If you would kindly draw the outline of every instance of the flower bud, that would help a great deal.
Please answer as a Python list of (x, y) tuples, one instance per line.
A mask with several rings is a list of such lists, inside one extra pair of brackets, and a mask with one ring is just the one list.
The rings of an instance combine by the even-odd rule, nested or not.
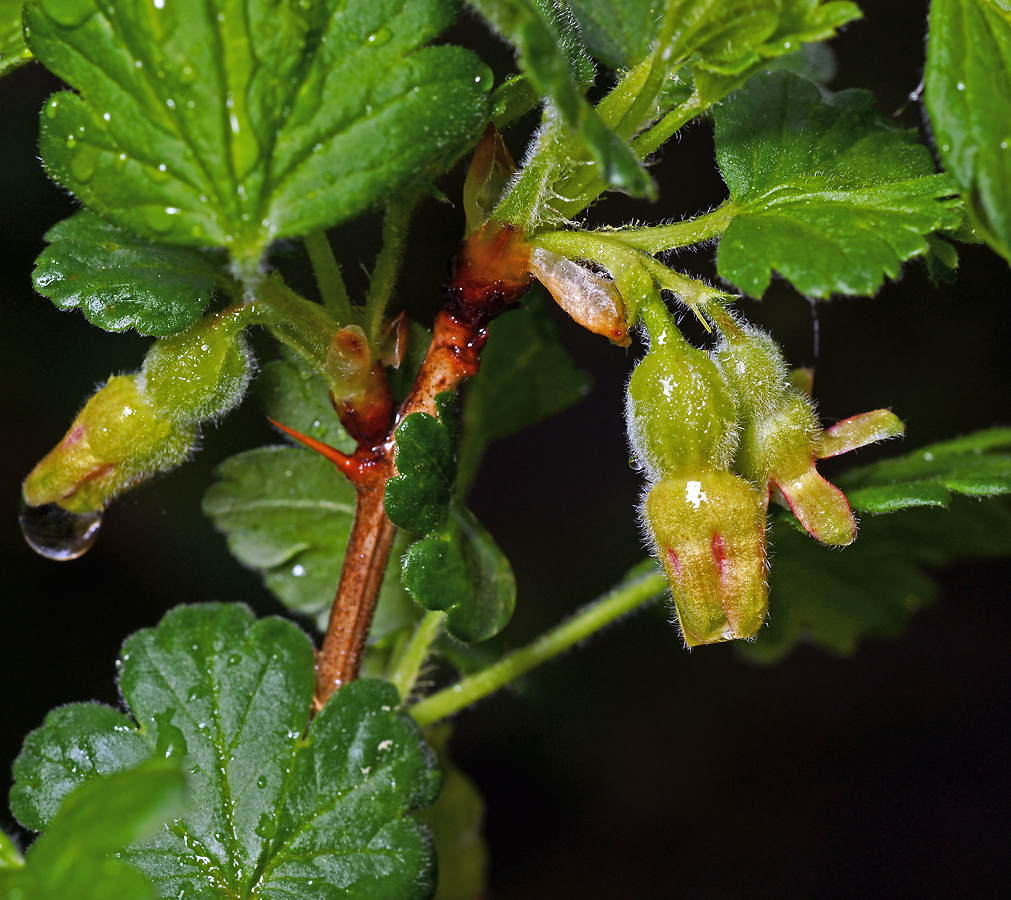
[(887, 410), (879, 410), (856, 418), (836, 434), (822, 431), (808, 393), (791, 382), (780, 348), (770, 336), (756, 328), (738, 323), (727, 310), (713, 310), (712, 315), (724, 338), (714, 354), (737, 400), (742, 429), (734, 466), (738, 472), (759, 486), (765, 497), (771, 490), (787, 504), (808, 532), (822, 543), (842, 546), (851, 543), (856, 534), (856, 522), (845, 495), (817, 472), (814, 459), (842, 452), (902, 432), (902, 423)]
[(154, 342), (139, 373), (113, 376), (86, 404), (61, 442), (31, 471), (23, 486), (24, 501), (31, 508), (53, 503), (74, 514), (99, 511), (118, 494), (160, 472), (176, 467), (188, 457), (196, 442), (199, 423), (225, 413), (240, 400), (250, 379), (251, 357), (239, 332), (240, 320), (221, 316), (199, 321), (185, 333)]
[(23, 486), (24, 501), (32, 507), (55, 502), (70, 512), (82, 513), (102, 509), (108, 500), (154, 473), (172, 468), (187, 458), (196, 438), (196, 425), (177, 423), (153, 406), (143, 388), (143, 378), (136, 374), (110, 377), (106, 385), (91, 397), (61, 442), (33, 469)]
[(687, 646), (754, 636), (764, 619), (769, 598), (765, 578), (765, 501), (753, 486), (728, 469), (736, 443), (735, 406), (720, 371), (707, 354), (688, 345), (656, 297), (645, 301), (642, 312), (650, 334), (650, 352), (637, 366), (629, 382), (626, 413), (631, 444), (651, 483), (641, 513), (654, 548), (670, 584), (680, 627)]

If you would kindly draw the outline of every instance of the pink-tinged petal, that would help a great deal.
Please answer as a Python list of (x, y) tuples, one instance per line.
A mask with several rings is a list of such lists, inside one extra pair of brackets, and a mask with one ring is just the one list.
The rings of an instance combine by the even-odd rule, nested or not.
[(904, 430), (904, 425), (889, 409), (879, 409), (848, 418), (825, 430), (816, 446), (817, 458), (827, 458), (839, 455), (875, 442), (902, 435)]
[(805, 530), (822, 543), (838, 546), (849, 545), (856, 538), (857, 524), (847, 500), (842, 491), (822, 477), (811, 463), (809, 468), (791, 480), (777, 480), (775, 472), (770, 479)]

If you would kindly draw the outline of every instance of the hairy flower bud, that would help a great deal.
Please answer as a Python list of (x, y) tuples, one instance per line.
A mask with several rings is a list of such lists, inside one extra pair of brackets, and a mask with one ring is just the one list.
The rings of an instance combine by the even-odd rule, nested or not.
[(735, 406), (720, 371), (707, 354), (688, 345), (657, 298), (649, 298), (642, 309), (650, 336), (650, 352), (637, 366), (629, 382), (626, 413), (631, 444), (651, 483), (642, 507), (643, 522), (670, 584), (682, 635), (688, 646), (753, 636), (763, 623), (769, 601), (765, 576), (765, 502), (755, 487), (728, 469), (736, 443)]
[(72, 513), (99, 511), (115, 496), (158, 473), (174, 468), (185, 460), (195, 446), (199, 423), (223, 414), (240, 400), (250, 378), (251, 358), (235, 319), (219, 317), (200, 320), (185, 333), (153, 343), (140, 372), (112, 377), (83, 407), (61, 442), (31, 471), (23, 486), (24, 502), (32, 508), (53, 503)]
[[(792, 383), (779, 346), (769, 335), (756, 328), (739, 323), (725, 310), (715, 310), (712, 315), (724, 338), (714, 355), (736, 397), (742, 429), (734, 466), (745, 477), (758, 485), (766, 497), (771, 489), (786, 502), (806, 530), (822, 543), (842, 546), (851, 543), (856, 534), (856, 522), (844, 493), (818, 474), (814, 460), (901, 433), (903, 424), (887, 410), (878, 410), (856, 418), (836, 436), (821, 430), (812, 401), (804, 390)], [(822, 453), (823, 443), (832, 449)]]

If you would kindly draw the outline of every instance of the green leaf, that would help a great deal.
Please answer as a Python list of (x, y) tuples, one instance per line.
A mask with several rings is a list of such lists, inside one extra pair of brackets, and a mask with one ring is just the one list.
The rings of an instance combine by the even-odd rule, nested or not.
[[(136, 633), (124, 645), (119, 687), (138, 727), (111, 726), (104, 738), (116, 748), (128, 733), (141, 735), (154, 755), (166, 730), (170, 730), (177, 753), (185, 743), (185, 769), (190, 773), (191, 811), (147, 839), (132, 844), (120, 856), (154, 881), (159, 897), (210, 900), (294, 897), (425, 898), (432, 890), (433, 862), (428, 835), (410, 813), (433, 801), (439, 783), (432, 756), (411, 719), (394, 711), (398, 698), (391, 684), (359, 680), (338, 691), (309, 727), (314, 682), (312, 645), (293, 624), (276, 619), (255, 620), (249, 610), (237, 605), (209, 604), (172, 610), (157, 627)], [(77, 783), (89, 782), (95, 772), (84, 745), (77, 752)], [(49, 741), (48, 724), (33, 736), (42, 747)], [(39, 779), (44, 795), (53, 791)]]
[(415, 600), (427, 609), (447, 611), (446, 628), (454, 637), (467, 642), (483, 641), (497, 634), (509, 621), (515, 608), (516, 584), (510, 564), (494, 540), (467, 508), (454, 501), (450, 504), (448, 520), (438, 533), (412, 544), (403, 560), (403, 582)]
[(935, 174), (929, 150), (916, 143), (916, 135), (888, 123), (874, 111), (869, 93), (851, 90), (827, 97), (817, 86), (785, 71), (758, 75), (723, 104), (716, 112), (717, 159), (730, 192), (733, 218), (719, 243), (718, 274), (754, 297), (762, 296), (775, 269), (805, 295), (824, 298), (834, 293), (867, 295), (879, 289), (886, 277), (898, 277), (902, 262), (927, 251), (926, 235), (936, 230), (957, 228), (961, 219), (957, 201), (944, 200), (954, 192), (948, 177)]
[(328, 227), (357, 215), (397, 187), (441, 167), (475, 138), (486, 122), (492, 75), (471, 52), (451, 46), (421, 48), (455, 21), (459, 5), (443, 0), (325, 0), (264, 3), (259, 0), (181, 0), (139, 8), (130, 0), (40, 0), (25, 11), (33, 53), (79, 93), (59, 92), (46, 104), (39, 146), (49, 173), (105, 219), (140, 236), (182, 245), (227, 247), (245, 277), (254, 277), (261, 255), (270, 241)]
[(445, 748), (452, 730), (445, 724), (431, 727), (426, 732), (426, 738), (436, 751), (443, 776), (443, 787), (436, 802), (422, 813), (422, 818), (432, 832), (439, 864), (438, 887), (433, 900), (476, 900), (486, 894), (486, 873), (488, 852), (481, 831), (485, 803), (476, 786), (451, 760)]
[(0, 77), (18, 67), (32, 58), (31, 53), (26, 46), (22, 29), (22, 9), (24, 5), (24, 0), (0, 0)]
[(62, 310), (81, 309), (90, 322), (108, 331), (122, 331), (132, 327), (144, 335), (167, 336), (183, 332), (197, 319), (211, 298), (215, 286), (228, 280), (221, 268), (209, 255), (197, 251), (149, 243), (117, 228), (90, 212), (81, 211), (49, 229), (44, 238), (50, 245), (37, 259), (33, 279), (35, 288)]
[[(254, 449), (229, 458), (215, 470), (219, 480), (206, 491), (202, 507), (217, 529), (226, 535), (229, 549), (239, 562), (259, 572), (266, 586), (292, 611), (315, 617), (318, 628), (325, 628), (338, 583), (355, 508), (355, 489), (324, 457), (302, 448), (276, 446)], [(400, 583), (398, 560), (408, 541), (399, 535), (384, 579), (369, 639), (374, 643), (416, 618), (415, 608)]]
[(587, 68), (577, 26), (563, 3), (546, 0), (467, 0), (517, 50), (520, 66), (540, 95), (550, 98), (566, 125), (579, 133), (606, 182), (635, 196), (643, 196), (653, 191), (650, 178), (626, 142), (605, 125), (583, 96), (581, 88), (592, 79), (592, 67)]
[(925, 447), (902, 457), (884, 460), (873, 465), (847, 471), (833, 480), (847, 495), (852, 507), (857, 511), (881, 513), (912, 506), (946, 506), (954, 494), (984, 497), (1011, 493), (1011, 428), (997, 428), (979, 432), (962, 438)]
[(0, 895), (10, 899), (23, 897), (27, 900), (61, 900), (72, 896), (76, 900), (155, 900), (156, 894), (150, 882), (142, 874), (113, 855), (130, 844), (146, 837), (183, 811), (187, 782), (176, 761), (149, 760), (137, 768), (82, 782), (68, 795), (43, 836), (28, 850), (23, 868), (6, 875), (0, 865)]
[(1000, 500), (979, 501), (956, 497), (948, 509), (906, 509), (888, 516), (864, 518), (856, 543), (842, 551), (816, 543), (782, 519), (769, 530), (773, 557), (770, 575), (770, 612), (767, 626), (761, 630), (755, 643), (738, 645), (745, 655), (762, 662), (775, 662), (801, 640), (838, 654), (851, 654), (864, 638), (893, 635), (904, 629), (913, 613), (934, 599), (938, 590), (924, 568), (944, 566), (958, 559), (1005, 556), (1011, 553), (1011, 509)]
[(932, 0), (930, 12), (924, 99), (931, 121), (936, 146), (944, 166), (957, 183), (975, 229), (1003, 257), (1011, 261), (1011, 7), (1003, 0)]
[(0, 885), (3, 885), (3, 872), (7, 870), (20, 868), (24, 863), (22, 856), (8, 835), (0, 829)]
[(470, 482), (486, 446), (493, 441), (526, 428), (573, 405), (585, 395), (589, 388), (589, 378), (577, 366), (559, 342), (557, 329), (544, 311), (543, 305), (531, 294), (524, 301), (528, 308), (509, 311), (492, 322), (478, 373), (466, 386), (462, 410), (457, 482), (464, 485)]
[(455, 476), (455, 454), (451, 436), (446, 426), (436, 418), (425, 413), (415, 413), (406, 417), (396, 430), (396, 466), (399, 474), (386, 483), (385, 506), (388, 517), (395, 524), (417, 534), (426, 534), (439, 528), (446, 518)]

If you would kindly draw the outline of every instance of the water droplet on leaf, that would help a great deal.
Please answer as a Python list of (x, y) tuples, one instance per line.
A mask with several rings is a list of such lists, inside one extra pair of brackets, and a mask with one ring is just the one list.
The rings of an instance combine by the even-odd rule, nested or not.
[(367, 41), (368, 45), (374, 47), (379, 47), (384, 45), (390, 41), (392, 37), (392, 34), (389, 29), (383, 27), (367, 37)]
[(260, 775), (256, 783), (258, 788), (262, 789), (266, 788), (267, 784), (267, 779), (265, 775)]
[(37, 553), (52, 560), (63, 561), (75, 559), (84, 554), (96, 541), (102, 520), (102, 512), (72, 513), (56, 503), (37, 506), (23, 505), (19, 519), (21, 528), (26, 541)]
[(82, 24), (97, 10), (91, 0), (43, 0), (42, 7), (46, 14), (60, 25), (69, 28), (74, 28)]

